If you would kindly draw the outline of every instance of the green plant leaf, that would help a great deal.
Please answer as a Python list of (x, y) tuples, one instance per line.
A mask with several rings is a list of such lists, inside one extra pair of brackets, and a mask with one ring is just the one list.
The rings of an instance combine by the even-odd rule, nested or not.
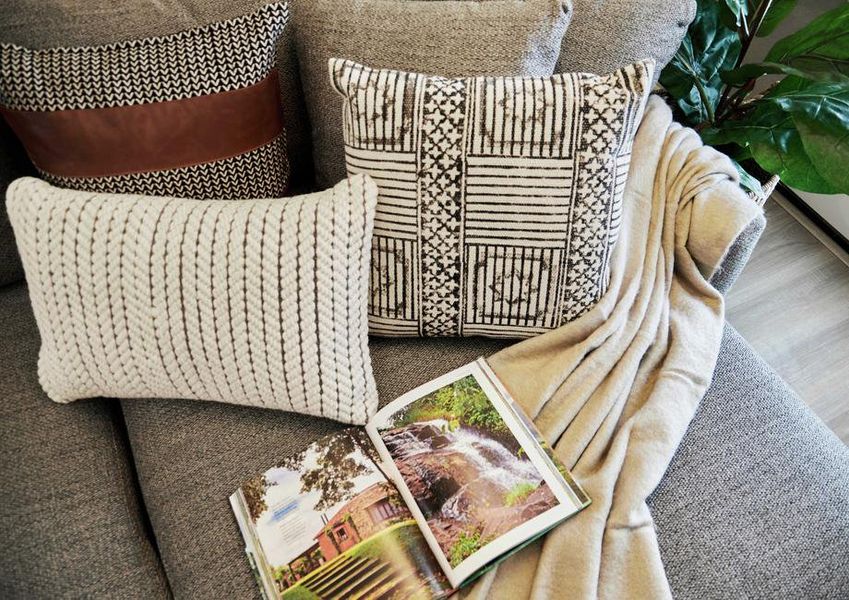
[(786, 185), (805, 191), (830, 194), (838, 191), (820, 175), (805, 151), (801, 138), (790, 115), (784, 115), (785, 119), (775, 122), (775, 126), (763, 128), (763, 136), (751, 143), (750, 147), (754, 160), (766, 171), (779, 175)]
[(734, 17), (734, 22), (737, 28), (743, 27), (744, 31), (748, 32), (749, 0), (725, 0), (725, 4)]
[(785, 183), (801, 190), (828, 194), (849, 191), (849, 179), (846, 174), (849, 155), (849, 84), (813, 82), (795, 77), (787, 77), (760, 99), (754, 102), (746, 113), (737, 119), (724, 122), (720, 127), (703, 131), (703, 138), (715, 144), (736, 144), (749, 150), (754, 160), (767, 171), (779, 175)]
[(754, 194), (760, 198), (763, 193), (763, 187), (760, 181), (749, 173), (740, 163), (733, 159), (731, 159), (740, 176), (740, 186), (745, 190)]
[(713, 121), (724, 84), (719, 73), (734, 67), (741, 50), (741, 41), (736, 31), (722, 23), (722, 15), (726, 6), (716, 1), (699, 2), (696, 17), (676, 54), (661, 74), (660, 81), (673, 98), (691, 126)]
[(765, 74), (784, 74), (817, 81), (838, 82), (849, 82), (849, 73), (848, 69), (849, 61), (844, 61), (845, 65), (839, 61), (814, 59), (806, 60), (799, 59), (790, 64), (786, 64), (767, 62), (745, 64), (738, 68), (721, 73), (722, 81), (732, 85), (741, 86), (751, 79), (757, 78)]
[[(846, 160), (849, 155), (849, 131), (844, 131), (842, 135), (836, 134), (831, 128), (812, 118), (800, 114), (794, 116), (794, 122), (800, 135), (803, 145), (808, 156), (816, 167), (817, 172), (838, 190), (849, 191), (849, 165)], [(842, 160), (835, 160), (836, 157), (843, 157)]]
[(849, 4), (844, 4), (817, 18), (796, 32), (778, 41), (765, 57), (765, 63), (776, 63), (790, 66), (804, 74), (820, 74), (814, 79), (846, 80), (849, 76)]
[[(763, 37), (771, 35), (780, 23), (792, 12), (796, 5), (797, 0), (773, 0), (772, 4), (764, 19), (757, 33), (758, 37)], [(750, 11), (752, 14), (756, 11), (758, 2), (751, 2)]]

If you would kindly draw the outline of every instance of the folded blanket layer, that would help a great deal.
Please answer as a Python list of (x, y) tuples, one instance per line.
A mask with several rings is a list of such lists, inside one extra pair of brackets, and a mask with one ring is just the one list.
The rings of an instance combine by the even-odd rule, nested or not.
[(624, 220), (620, 240), (612, 258), (610, 287), (595, 309), (561, 328), (499, 352), (489, 362), (594, 500), (588, 509), (485, 576), (469, 593), (470, 597), (516, 600), (522, 598), (650, 598), (671, 597), (646, 499), (660, 481), (710, 381), (717, 358), (724, 321), (724, 297), (708, 282), (735, 239), (762, 210), (739, 189), (737, 172), (728, 158), (701, 143), (698, 134), (673, 122), (669, 108), (657, 96), (651, 99), (636, 139), (624, 201)]

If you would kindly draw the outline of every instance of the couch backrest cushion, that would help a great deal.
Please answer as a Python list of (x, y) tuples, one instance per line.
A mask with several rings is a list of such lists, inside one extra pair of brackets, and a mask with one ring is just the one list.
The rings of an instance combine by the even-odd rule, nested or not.
[(567, 0), (490, 0), (486, 2), (413, 0), (294, 0), (292, 9), (300, 71), (313, 130), (313, 150), (317, 184), (322, 187), (332, 185), (346, 176), (342, 127), (342, 101), (333, 89), (326, 70), (330, 58), (347, 59), (374, 67), (453, 77), (488, 75), (549, 76), (553, 72), (563, 35), (569, 20), (571, 3)]
[(21, 254), (42, 342), (38, 365), (40, 381), (50, 399), (61, 403), (89, 397), (150, 398), (188, 398), (287, 410), (363, 425), (378, 405), (368, 352), (366, 309), (363, 300), (367, 292), (371, 239), (377, 190), (369, 176), (356, 176), (324, 192), (287, 198), (238, 201), (182, 199), (82, 192), (57, 188), (34, 178), (20, 178), (9, 187), (7, 207)]
[(656, 65), (655, 80), (677, 50), (689, 25), (695, 17), (696, 0), (573, 0), (573, 19), (563, 39), (561, 54), (557, 67), (560, 72), (579, 71), (600, 74), (609, 72), (639, 60), (654, 58)]

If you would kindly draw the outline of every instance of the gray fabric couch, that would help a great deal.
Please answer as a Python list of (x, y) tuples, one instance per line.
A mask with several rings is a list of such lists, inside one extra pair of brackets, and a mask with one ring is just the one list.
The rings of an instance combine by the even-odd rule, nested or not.
[[(258, 595), (226, 497), (247, 477), (340, 425), (330, 421), (259, 409), (186, 401), (96, 399), (62, 406), (49, 401), (38, 385), (36, 371), (39, 338), (9, 233), (0, 217), (0, 384), (0, 541), (0, 597), (252, 598)], [(849, 452), (729, 325), (726, 330), (714, 380), (666, 476), (650, 500), (670, 584), (677, 598), (724, 598), (849, 597)], [(128, 37), (161, 33), (238, 14), (258, 1), (227, 3), (220, 0), (134, 1), (115, 6), (108, 0), (86, 2), (12, 0), (0, 6), (0, 40), (38, 45), (110, 42)], [(692, 1), (575, 0), (575, 21), (564, 42), (563, 68), (570, 69), (570, 55), (585, 69), (603, 70), (647, 55), (668, 58), (692, 16)], [(508, 342), (492, 340), (373, 340), (371, 350), (382, 402), (478, 356), (494, 353)], [(764, 225), (761, 220), (743, 234), (713, 284), (726, 291), (742, 268)], [(31, 169), (14, 141), (1, 135), (0, 178)], [(283, 47), (284, 93), (297, 93), (297, 76)], [(308, 129), (303, 120), (289, 136), (294, 152), (303, 152)], [(623, 36), (599, 23), (623, 24)], [(297, 174), (308, 181), (308, 164)]]

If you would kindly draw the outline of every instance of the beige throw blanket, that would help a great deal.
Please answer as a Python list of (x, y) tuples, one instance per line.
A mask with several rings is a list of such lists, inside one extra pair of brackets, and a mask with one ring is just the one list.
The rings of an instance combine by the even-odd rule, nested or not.
[(512, 600), (527, 598), (662, 598), (671, 596), (646, 499), (659, 483), (710, 381), (719, 350), (724, 318), (723, 298), (708, 282), (735, 238), (761, 210), (739, 189), (737, 173), (728, 159), (702, 144), (697, 134), (674, 123), (669, 110), (659, 98), (652, 97), (637, 136), (625, 195), (623, 229), (612, 259), (610, 288), (595, 309), (564, 327), (506, 349), (490, 359), (491, 366), (532, 417), (594, 501), (590, 507), (480, 580), (470, 591), (471, 597)]

